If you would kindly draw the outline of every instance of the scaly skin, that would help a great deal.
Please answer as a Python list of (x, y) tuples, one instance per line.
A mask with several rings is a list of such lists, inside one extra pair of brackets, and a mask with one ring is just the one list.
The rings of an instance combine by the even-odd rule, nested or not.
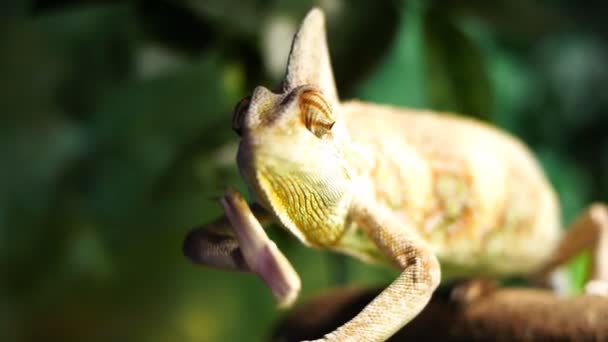
[(269, 217), (279, 223), (306, 245), (340, 251), (366, 260), (388, 262), (402, 271), (399, 277), (353, 319), (322, 339), (328, 341), (383, 341), (416, 316), (425, 306), (443, 276), (529, 274), (546, 262), (559, 240), (559, 210), (554, 193), (528, 150), (513, 137), (479, 122), (450, 115), (394, 108), (353, 101), (342, 103), (338, 99), (326, 45), (323, 14), (315, 8), (308, 14), (294, 39), (284, 82), (277, 94), (259, 86), (235, 108), (232, 126), (241, 137), (237, 159), (238, 167), (258, 206), (251, 211), (238, 193), (229, 190), (222, 201), (226, 217), (189, 236), (184, 245), (185, 254), (197, 262), (213, 266), (254, 272), (267, 284), (281, 304), (288, 305), (295, 300), (300, 286), (299, 278), (286, 259), (266, 235), (258, 221)]
[(560, 239), (559, 207), (556, 197), (536, 161), (525, 147), (513, 137), (475, 120), (443, 113), (409, 110), (351, 101), (343, 104), (344, 118), (352, 142), (349, 146), (361, 156), (351, 168), (359, 170), (370, 197), (385, 205), (405, 220), (430, 244), (441, 263), (444, 276), (528, 274), (545, 262)]

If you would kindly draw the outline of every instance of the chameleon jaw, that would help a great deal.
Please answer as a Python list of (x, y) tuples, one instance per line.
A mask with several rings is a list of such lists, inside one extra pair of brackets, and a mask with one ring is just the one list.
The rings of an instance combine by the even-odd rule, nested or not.
[(247, 203), (236, 190), (228, 188), (224, 196), (221, 200), (221, 204), (233, 229), (245, 260), (250, 269), (264, 282), (278, 302), (281, 309), (291, 306), (297, 297), (301, 288), (300, 278), (287, 259), (280, 251), (271, 239), (266, 234), (258, 220), (256, 219)]

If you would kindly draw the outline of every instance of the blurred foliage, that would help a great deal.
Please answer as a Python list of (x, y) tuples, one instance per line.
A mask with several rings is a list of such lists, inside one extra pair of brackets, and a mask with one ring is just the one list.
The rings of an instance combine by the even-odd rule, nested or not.
[[(330, 47), (341, 98), (357, 97), (376, 102), (465, 113), (499, 125), (525, 140), (535, 150), (561, 197), (565, 222), (593, 200), (608, 201), (608, 63), (608, 29), (603, 2), (498, 0), (424, 1), (268, 1), (256, 0), (122, 1), (18, 1), (3, 2), (0, 26), (0, 236), (0, 340), (5, 341), (230, 341), (265, 340), (279, 313), (269, 292), (252, 276), (192, 267), (181, 255), (181, 241), (188, 229), (220, 214), (215, 199), (226, 184), (244, 188), (233, 163), (235, 138), (229, 125), (232, 106), (258, 84), (273, 86), (282, 76), (291, 35), (310, 6), (321, 5), (327, 12)], [(305, 249), (279, 229), (270, 232), (300, 272), (304, 283), (303, 296), (341, 281), (371, 283), (390, 280), (395, 273)], [(349, 271), (336, 276), (336, 265)]]

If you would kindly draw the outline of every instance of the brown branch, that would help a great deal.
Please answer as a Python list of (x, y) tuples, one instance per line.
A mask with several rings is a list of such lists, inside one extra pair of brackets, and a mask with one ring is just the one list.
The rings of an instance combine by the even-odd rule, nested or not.
[[(535, 340), (565, 340), (604, 341), (608, 340), (608, 298), (595, 296), (561, 297), (547, 290), (523, 288), (504, 288), (494, 290), (467, 301), (454, 301), (453, 289), (438, 291), (423, 312), (393, 337), (390, 341), (412, 341), (429, 339), (444, 341), (477, 340)], [(381, 289), (361, 289), (351, 288), (333, 290), (315, 297), (290, 312), (279, 324), (273, 337), (274, 341), (297, 341), (317, 338), (337, 327), (351, 318), (379, 293)]]

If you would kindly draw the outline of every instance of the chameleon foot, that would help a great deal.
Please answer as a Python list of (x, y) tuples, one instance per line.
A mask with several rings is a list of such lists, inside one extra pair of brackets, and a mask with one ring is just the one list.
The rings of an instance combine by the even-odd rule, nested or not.
[(475, 300), (495, 291), (498, 285), (494, 280), (482, 278), (477, 278), (468, 280), (463, 283), (456, 286), (452, 291), (450, 295), (453, 302), (461, 304), (465, 304), (473, 302)]
[(594, 295), (599, 296), (608, 297), (608, 281), (602, 280), (590, 280), (585, 286), (584, 291), (586, 295)]

